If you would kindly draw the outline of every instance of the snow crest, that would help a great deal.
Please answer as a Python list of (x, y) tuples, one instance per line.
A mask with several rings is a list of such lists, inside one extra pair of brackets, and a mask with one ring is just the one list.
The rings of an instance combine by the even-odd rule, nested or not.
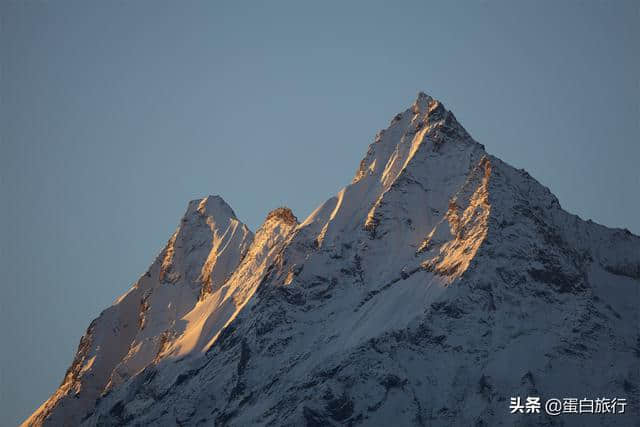
[[(412, 106), (396, 116), (370, 146), (351, 183), (321, 205), (301, 224), (287, 207), (272, 211), (254, 236), (219, 197), (192, 201), (179, 227), (150, 269), (132, 288), (90, 325), (60, 388), (24, 425), (488, 425), (522, 425), (526, 420), (508, 413), (509, 396), (581, 397), (585, 394), (640, 400), (638, 310), (640, 283), (640, 238), (624, 230), (608, 229), (565, 212), (551, 192), (523, 171), (510, 166), (486, 152), (439, 101), (421, 92)], [(610, 425), (610, 418), (562, 418), (563, 425)], [(640, 408), (630, 405), (628, 413), (615, 418), (616, 425), (633, 425)], [(560, 426), (558, 419), (541, 417), (535, 421)]]

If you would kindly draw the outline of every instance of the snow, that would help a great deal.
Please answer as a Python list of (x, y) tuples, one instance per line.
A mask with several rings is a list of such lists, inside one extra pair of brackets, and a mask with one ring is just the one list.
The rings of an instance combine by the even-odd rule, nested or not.
[[(26, 424), (39, 424), (45, 416), (52, 425), (64, 419), (66, 423), (77, 424), (79, 415), (88, 411), (102, 393), (118, 385), (157, 360), (159, 355), (172, 341), (185, 333), (185, 317), (193, 308), (201, 295), (220, 286), (236, 268), (253, 239), (253, 235), (246, 226), (238, 221), (232, 209), (218, 196), (211, 196), (190, 202), (178, 228), (152, 266), (133, 286), (97, 319), (92, 323), (84, 337), (75, 360), (59, 390), (28, 419)], [(63, 407), (72, 409), (63, 414), (51, 408)]]
[[(395, 117), (370, 146), (352, 181), (299, 224), (288, 209), (273, 210), (254, 236), (220, 197), (214, 196), (191, 202), (175, 234), (144, 276), (90, 326), (62, 386), (25, 424), (38, 425), (80, 424), (227, 425), (521, 425), (527, 421), (557, 422), (543, 417), (531, 421), (508, 414), (509, 396), (574, 397), (623, 397), (634, 403), (640, 399), (639, 342), (640, 238), (622, 230), (612, 230), (566, 213), (551, 192), (529, 176), (487, 153), (438, 101), (421, 92), (413, 105)], [(613, 418), (562, 418), (565, 425), (609, 425)], [(628, 416), (616, 416), (615, 425), (632, 425), (639, 412), (631, 403)]]

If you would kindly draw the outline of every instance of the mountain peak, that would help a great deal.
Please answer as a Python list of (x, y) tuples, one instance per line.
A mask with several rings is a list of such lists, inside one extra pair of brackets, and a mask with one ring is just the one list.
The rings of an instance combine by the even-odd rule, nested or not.
[(291, 209), (287, 207), (279, 207), (269, 212), (265, 220), (266, 221), (274, 218), (285, 222), (290, 225), (298, 225), (298, 220)]
[[(551, 396), (584, 389), (594, 396), (620, 396), (631, 401), (637, 382), (637, 297), (640, 274), (640, 238), (585, 221), (563, 211), (551, 193), (533, 178), (490, 155), (463, 128), (441, 102), (420, 91), (413, 105), (396, 116), (371, 145), (353, 181), (322, 204), (300, 226), (293, 212), (285, 206), (272, 210), (254, 236), (219, 195), (190, 201), (187, 215), (148, 272), (122, 297), (89, 326), (63, 384), (24, 425), (135, 425), (272, 425), (395, 424), (497, 425), (514, 422), (505, 403), (494, 396), (527, 395), (534, 386)], [(632, 405), (627, 415), (616, 415), (619, 425), (631, 425)]]
[(429, 105), (435, 102), (440, 102), (433, 98), (424, 92), (420, 91), (417, 96), (417, 97), (412, 106), (414, 113), (424, 112), (428, 111)]
[(227, 218), (237, 219), (234, 211), (225, 201), (220, 195), (209, 195), (208, 196), (198, 199), (191, 200), (188, 204), (187, 212), (186, 215), (192, 214), (196, 212), (202, 216), (209, 216), (216, 217), (220, 219)]

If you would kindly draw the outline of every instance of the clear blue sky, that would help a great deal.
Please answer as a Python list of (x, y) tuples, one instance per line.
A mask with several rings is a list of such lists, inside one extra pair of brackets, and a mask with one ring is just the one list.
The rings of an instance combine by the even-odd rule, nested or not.
[(288, 204), (300, 218), (349, 182), (376, 131), (386, 126), (394, 114), (409, 106), (420, 89), (440, 99), (487, 150), (517, 167), (523, 167), (555, 193), (565, 209), (609, 226), (625, 227), (640, 235), (640, 109), (640, 21), (638, 1), (628, 1), (306, 2), (84, 1), (1, 1), (0, 222), (2, 230), (0, 265), (2, 282), (1, 313), (2, 342), (0, 424), (11, 425), (23, 420), (58, 386), (88, 323), (142, 274), (169, 237), (190, 199), (219, 193), (253, 230), (271, 208)]

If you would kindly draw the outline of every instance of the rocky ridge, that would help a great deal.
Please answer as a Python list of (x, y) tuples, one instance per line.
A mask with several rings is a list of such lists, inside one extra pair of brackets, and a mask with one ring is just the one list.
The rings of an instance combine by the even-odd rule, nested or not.
[(631, 404), (626, 415), (577, 418), (509, 415), (509, 396), (578, 397), (621, 397), (640, 402), (640, 340), (639, 336), (640, 238), (624, 230), (606, 228), (565, 212), (554, 195), (529, 175), (488, 154), (440, 102), (421, 92), (412, 106), (394, 117), (388, 128), (375, 136), (351, 183), (300, 223), (290, 210), (281, 208), (271, 212), (254, 236), (221, 199), (213, 196), (190, 203), (179, 228), (151, 267), (130, 290), (90, 325), (61, 387), (24, 424), (39, 425), (417, 425), (633, 425), (640, 408)]

